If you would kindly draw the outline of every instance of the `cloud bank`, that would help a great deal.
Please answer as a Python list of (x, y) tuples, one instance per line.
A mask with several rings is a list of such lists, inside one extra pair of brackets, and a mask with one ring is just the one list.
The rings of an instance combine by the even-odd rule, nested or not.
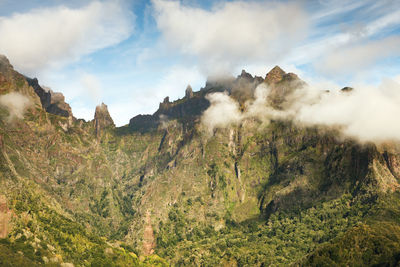
[(74, 9), (63, 6), (35, 9), (25, 13), (16, 13), (8, 17), (0, 17), (0, 54), (5, 54), (17, 69), (27, 74), (35, 74), (41, 70), (52, 67), (58, 67), (66, 63), (72, 62), (87, 54), (118, 43), (132, 35), (134, 15), (122, 6), (119, 1), (96, 1), (78, 9)]
[(177, 1), (153, 0), (154, 14), (158, 28), (161, 32), (166, 42), (184, 54), (190, 56), (195, 56), (204, 70), (209, 74), (228, 73), (238, 66), (243, 66), (248, 63), (273, 61), (287, 53), (296, 43), (306, 37), (308, 25), (308, 18), (300, 5), (291, 3), (255, 2), (242, 1), (228, 2), (215, 5), (212, 10), (208, 10), (196, 7), (186, 6)]
[(346, 137), (355, 138), (363, 143), (368, 142), (382, 143), (388, 141), (400, 141), (400, 124), (398, 119), (400, 112), (400, 82), (388, 78), (377, 87), (364, 85), (356, 86), (354, 90), (350, 92), (335, 91), (327, 92), (311, 86), (306, 86), (295, 91), (287, 97), (282, 110), (278, 110), (271, 107), (267, 100), (270, 90), (264, 83), (255, 90), (255, 100), (247, 103), (245, 110), (241, 113), (238, 103), (227, 94), (216, 93), (208, 95), (211, 105), (204, 113), (201, 121), (211, 133), (217, 128), (223, 128), (238, 124), (249, 118), (256, 118), (267, 124), (271, 119), (290, 120), (301, 126), (324, 126), (337, 129)]
[(363, 142), (370, 142), (400, 141), (400, 124), (398, 119), (400, 112), (400, 84), (394, 80), (386, 79), (382, 84), (377, 87), (362, 85), (356, 87), (354, 91), (349, 94), (341, 92), (332, 92), (328, 94), (323, 94), (318, 102), (312, 105), (307, 105), (299, 106), (295, 119), (300, 122), (310, 125), (316, 125), (337, 126), (345, 136), (353, 137)]
[(21, 94), (16, 92), (13, 92), (0, 96), (0, 106), (4, 107), (8, 110), (9, 114), (6, 121), (10, 122), (15, 119), (23, 119), (25, 111), (32, 105), (32, 103), (29, 98), (24, 95)]

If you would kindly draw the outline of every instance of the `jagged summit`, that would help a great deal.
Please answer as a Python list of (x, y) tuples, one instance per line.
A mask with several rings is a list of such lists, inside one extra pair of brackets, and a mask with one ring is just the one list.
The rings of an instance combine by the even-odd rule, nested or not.
[(13, 69), (13, 67), (10, 63), (10, 62), (7, 57), (1, 54), (0, 55), (0, 71), (2, 71), (4, 67), (5, 68), (9, 68)]
[(192, 98), (193, 96), (193, 90), (191, 86), (192, 85), (188, 85), (185, 91), (185, 97), (188, 98)]
[(169, 119), (176, 119), (195, 122), (209, 106), (209, 102), (207, 99), (207, 94), (217, 92), (228, 92), (230, 96), (241, 103), (244, 103), (250, 99), (254, 98), (254, 92), (258, 85), (265, 82), (271, 87), (271, 95), (269, 99), (273, 106), (279, 108), (281, 103), (284, 101), (286, 96), (304, 82), (299, 79), (294, 73), (287, 73), (278, 66), (276, 66), (267, 74), (265, 80), (261, 77), (252, 75), (244, 70), (236, 78), (232, 77), (230, 78), (224, 77), (220, 79), (208, 80), (205, 87), (200, 89), (198, 92), (193, 92), (192, 86), (188, 85), (185, 91), (185, 97), (171, 102), (168, 96), (159, 104), (159, 109), (152, 115), (139, 115), (131, 119), (129, 123), (130, 128), (134, 130), (144, 131), (157, 128), (160, 123), (160, 116), (164, 116)]
[(287, 73), (278, 66), (276, 66), (270, 70), (267, 74), (265, 78), (265, 82), (270, 85), (273, 84), (275, 84), (284, 81), (291, 81), (300, 80), (298, 76), (296, 74), (292, 73)]
[(279, 66), (276, 66), (273, 68), (266, 74), (265, 81), (266, 82), (270, 84), (271, 83), (275, 83), (280, 82), (283, 78), (285, 74), (286, 76), (286, 72), (282, 70)]
[(344, 93), (349, 93), (353, 91), (354, 89), (354, 88), (347, 86), (343, 88), (340, 90), (340, 91)]
[(5, 80), (10, 80), (9, 77), (12, 76), (13, 68), (13, 67), (10, 63), (10, 62), (6, 56), (0, 54), (0, 83), (7, 81)]
[(249, 73), (247, 72), (243, 69), (241, 73), (238, 77), (238, 79), (240, 78), (249, 79), (247, 80), (252, 80), (253, 78), (253, 76)]
[(99, 104), (101, 105), (96, 106), (96, 108), (94, 118), (95, 127), (96, 135), (99, 136), (102, 130), (107, 127), (111, 126), (114, 127), (115, 125), (113, 120), (109, 113), (107, 105), (103, 103)]
[(65, 98), (63, 94), (59, 92), (55, 92), (46, 88), (45, 89), (41, 86), (36, 78), (31, 79), (31, 78), (26, 77), (26, 80), (30, 86), (34, 89), (35, 92), (39, 97), (43, 108), (49, 113), (65, 117), (73, 117), (72, 110), (69, 104), (65, 102)]

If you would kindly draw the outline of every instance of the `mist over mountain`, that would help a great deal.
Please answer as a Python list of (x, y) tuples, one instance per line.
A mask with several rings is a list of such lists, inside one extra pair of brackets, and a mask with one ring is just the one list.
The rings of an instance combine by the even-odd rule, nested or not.
[(182, 87), (183, 97), (172, 101), (167, 95), (153, 114), (135, 116), (125, 126), (116, 127), (106, 104), (102, 103), (93, 110), (94, 118), (90, 121), (75, 118), (63, 95), (41, 86), (39, 80), (29, 78), (15, 71), (6, 58), (1, 56), (0, 65), (0, 265), (12, 266), (54, 265), (59, 266), (237, 266), (293, 265), (308, 266), (335, 265), (394, 266), (399, 263), (400, 247), (400, 161), (397, 117), (399, 84), (389, 79), (376, 88), (352, 85), (337, 91), (326, 88), (317, 88), (293, 73), (287, 73), (277, 66), (266, 72), (264, 77), (254, 76), (244, 70), (236, 77), (209, 80), (198, 92), (190, 86)]
[(76, 0), (0, 1), (0, 266), (224, 266), (400, 266), (400, 39), (400, 0), (329, 0), (307, 1), (233, 0)]

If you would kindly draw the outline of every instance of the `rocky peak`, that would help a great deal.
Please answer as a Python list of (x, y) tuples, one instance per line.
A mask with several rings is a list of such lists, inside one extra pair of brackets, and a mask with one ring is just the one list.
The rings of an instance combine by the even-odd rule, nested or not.
[(13, 69), (13, 67), (10, 63), (7, 57), (5, 56), (0, 54), (0, 71), (3, 71), (9, 69)]
[(353, 91), (354, 89), (354, 88), (346, 86), (347, 87), (342, 88), (340, 91), (344, 93), (349, 93)]
[(265, 78), (265, 82), (269, 83), (267, 84), (272, 84), (280, 82), (286, 74), (286, 72), (282, 70), (279, 66), (276, 66), (268, 72)]
[(167, 98), (166, 96), (161, 104), (160, 102), (159, 109), (162, 110), (168, 109), (168, 108), (170, 104), (170, 101), (168, 95)]
[(188, 98), (192, 98), (193, 96), (193, 91), (191, 86), (189, 85), (188, 85), (185, 91), (185, 97)]
[(269, 87), (271, 91), (268, 97), (270, 104), (275, 108), (280, 109), (282, 108), (282, 104), (286, 101), (286, 97), (292, 93), (295, 90), (305, 85), (305, 84), (296, 74), (292, 73), (287, 73), (278, 66), (276, 66), (266, 75), (265, 82)]
[(0, 54), (0, 83), (5, 82), (7, 77), (8, 76), (9, 76), (13, 69), (13, 67), (10, 63), (8, 59), (8, 58), (3, 55)]
[(251, 81), (253, 80), (253, 76), (249, 73), (248, 73), (243, 69), (241, 73), (237, 78), (240, 79), (245, 79)]
[(37, 78), (30, 79), (32, 78), (26, 78), (26, 80), (30, 86), (34, 89), (35, 92), (39, 97), (43, 108), (49, 113), (65, 117), (73, 117), (72, 110), (70, 106), (65, 102), (65, 98), (63, 94), (58, 92), (54, 92), (48, 89), (43, 89), (43, 87), (39, 85)]
[(109, 113), (107, 105), (106, 106), (103, 102), (101, 105), (96, 106), (95, 114), (94, 117), (94, 121), (95, 125), (96, 135), (99, 136), (102, 130), (107, 127), (111, 126), (114, 127), (115, 125)]

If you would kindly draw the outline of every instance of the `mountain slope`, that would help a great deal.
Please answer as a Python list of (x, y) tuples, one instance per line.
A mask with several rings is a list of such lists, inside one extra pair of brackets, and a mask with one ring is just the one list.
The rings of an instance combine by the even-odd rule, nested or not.
[[(188, 90), (184, 98), (171, 102), (167, 97), (153, 115), (138, 115), (127, 126), (116, 128), (104, 103), (96, 109), (94, 120), (89, 122), (75, 119), (60, 95), (46, 92), (38, 83), (15, 72), (6, 59), (0, 62), (0, 91), (2, 95), (17, 93), (29, 99), (24, 118), (9, 119), (13, 110), (6, 102), (0, 106), (0, 163), (2, 205), (0, 211), (1, 251), (23, 252), (20, 261), (40, 263), (72, 263), (78, 266), (112, 264), (119, 266), (166, 264), (156, 253), (173, 265), (241, 266), (246, 265), (318, 265), (323, 262), (342, 264), (395, 264), (399, 260), (397, 235), (390, 237), (385, 229), (397, 230), (399, 226), (399, 195), (400, 159), (397, 144), (360, 144), (355, 140), (338, 138), (338, 130), (315, 127), (303, 127), (287, 119), (271, 120), (268, 124), (256, 117), (249, 117), (230, 125), (209, 130), (202, 122), (202, 115), (210, 107), (209, 94), (223, 92), (237, 103), (241, 112), (245, 112), (250, 102), (255, 100), (255, 89), (260, 85), (269, 87), (268, 104), (278, 111), (287, 107), (286, 98), (306, 84), (293, 74), (287, 74), (277, 66), (263, 78), (252, 76), (244, 71), (236, 78), (210, 82), (198, 92)], [(363, 246), (348, 247), (364, 236)], [(48, 109), (50, 103), (67, 112), (58, 112), (56, 108)], [(382, 250), (376, 249), (376, 243), (383, 245)]]

